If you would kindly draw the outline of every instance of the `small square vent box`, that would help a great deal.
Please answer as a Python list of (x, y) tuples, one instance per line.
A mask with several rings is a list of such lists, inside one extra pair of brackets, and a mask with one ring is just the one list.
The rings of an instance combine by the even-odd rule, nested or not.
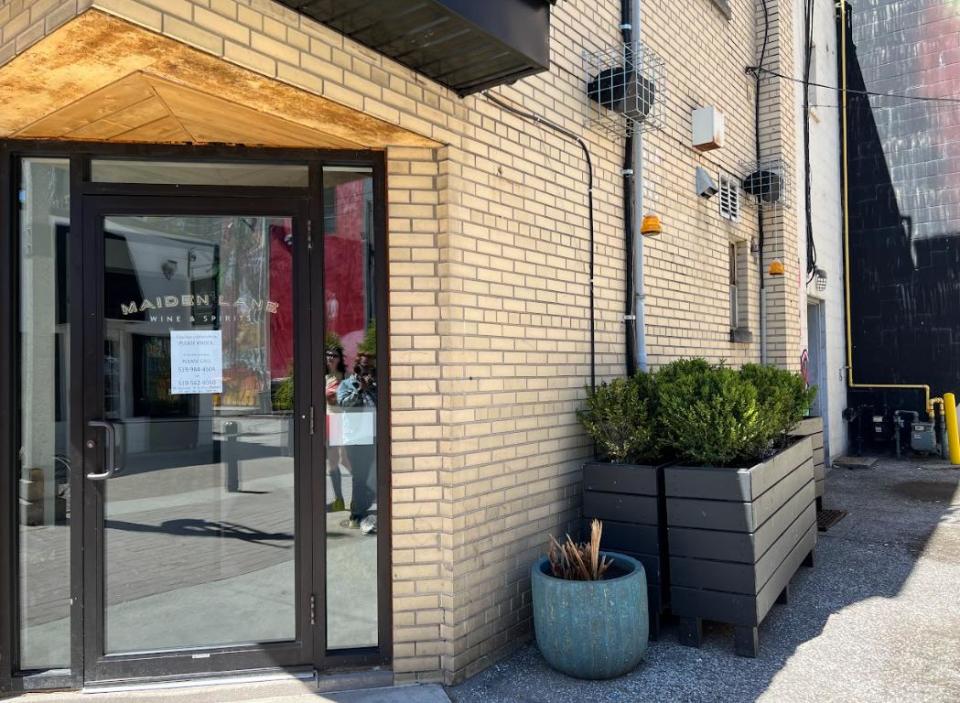
[(713, 105), (696, 109), (692, 114), (692, 127), (693, 147), (702, 152), (720, 148), (724, 145), (725, 132), (724, 117)]

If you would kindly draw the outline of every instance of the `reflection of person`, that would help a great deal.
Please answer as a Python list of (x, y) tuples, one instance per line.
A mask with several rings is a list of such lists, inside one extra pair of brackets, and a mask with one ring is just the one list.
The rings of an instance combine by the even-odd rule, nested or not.
[(375, 333), (371, 326), (357, 350), (357, 359), (351, 375), (340, 383), (337, 392), (337, 401), (343, 410), (344, 430), (344, 441), (350, 463), (352, 494), (350, 518), (340, 523), (342, 527), (361, 529), (366, 533), (374, 532), (376, 528), (375, 518), (368, 513), (376, 499), (375, 411), (377, 394), (375, 343)]
[(338, 413), (337, 391), (346, 374), (342, 343), (337, 335), (328, 332), (326, 342), (326, 368), (325, 385), (326, 407), (327, 412), (326, 419), (328, 444), (326, 461), (328, 474), (334, 494), (334, 500), (327, 505), (328, 512), (338, 512), (346, 510), (342, 487), (341, 465), (346, 466), (348, 460), (342, 446), (340, 437), (331, 437), (331, 425), (339, 429), (338, 423), (331, 423), (331, 414)]

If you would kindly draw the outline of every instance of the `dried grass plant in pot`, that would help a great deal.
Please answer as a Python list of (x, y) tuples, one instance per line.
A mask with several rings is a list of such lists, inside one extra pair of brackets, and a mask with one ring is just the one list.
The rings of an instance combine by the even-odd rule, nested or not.
[(641, 563), (625, 555), (600, 550), (602, 527), (600, 521), (593, 521), (590, 542), (577, 543), (568, 536), (562, 543), (552, 538), (548, 553), (532, 567), (532, 584), (534, 625), (538, 647), (549, 664), (562, 673), (581, 679), (610, 679), (627, 673), (640, 665), (647, 648), (648, 626), (646, 577)]

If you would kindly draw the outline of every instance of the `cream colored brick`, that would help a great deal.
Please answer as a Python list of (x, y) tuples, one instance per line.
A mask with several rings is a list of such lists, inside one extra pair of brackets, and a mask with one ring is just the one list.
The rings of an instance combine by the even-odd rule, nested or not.
[[(192, 20), (192, 13), (194, 5), (190, 0), (142, 0), (142, 2), (159, 10), (165, 15), (171, 15), (187, 21)], [(135, 0), (130, 0), (129, 4), (134, 4)], [(95, 5), (98, 1), (99, 0), (95, 0)]]
[(263, 26), (263, 15), (242, 5), (238, 7), (237, 18), (239, 22), (255, 30), (262, 30)]
[(280, 61), (295, 65), (299, 65), (300, 54), (298, 49), (274, 38), (257, 32), (252, 32), (250, 40), (250, 45), (252, 49)]
[(244, 45), (249, 41), (250, 35), (249, 28), (218, 13), (209, 11), (201, 7), (195, 7), (194, 20), (198, 26), (205, 28), (230, 40)]
[(224, 42), (222, 38), (210, 32), (170, 15), (164, 14), (163, 19), (163, 32), (185, 43), (215, 54), (222, 54), (224, 49)]
[(266, 75), (276, 75), (276, 62), (270, 57), (241, 45), (228, 41), (224, 44), (224, 57), (233, 62), (257, 71)]
[(293, 85), (300, 87), (315, 93), (323, 93), (323, 81), (315, 75), (292, 66), (283, 63), (279, 63), (277, 72), (278, 78)]

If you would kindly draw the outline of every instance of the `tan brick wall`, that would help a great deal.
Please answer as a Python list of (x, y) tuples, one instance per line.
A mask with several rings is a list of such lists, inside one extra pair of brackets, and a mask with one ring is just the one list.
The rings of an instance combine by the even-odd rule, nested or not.
[(77, 14), (90, 6), (92, 0), (6, 0), (0, 3), (0, 66)]
[[(530, 630), (529, 567), (543, 548), (546, 533), (567, 530), (580, 511), (580, 464), (592, 451), (574, 417), (589, 378), (587, 197), (583, 155), (577, 144), (501, 110), (479, 95), (464, 99), (397, 64), (269, 0), (92, 0), (93, 6), (258, 72), (377, 116), (447, 145), (439, 150), (388, 150), (392, 378), (395, 671), (398, 680), (458, 680), (481, 669), (524, 639)], [(703, 201), (694, 194), (695, 165), (742, 176), (742, 161), (753, 161), (753, 83), (743, 69), (755, 62), (756, 17), (751, 3), (734, 3), (734, 19), (728, 23), (709, 0), (690, 0), (696, 11), (678, 12), (674, 2), (646, 1), (641, 36), (667, 59), (668, 85), (665, 130), (645, 136), (645, 208), (663, 217), (665, 234), (647, 242), (648, 345), (655, 366), (678, 356), (702, 355), (735, 363), (758, 359), (757, 261), (750, 256), (746, 294), (753, 344), (730, 343), (727, 243), (756, 237), (756, 214), (747, 207), (738, 225), (720, 219), (716, 200)], [(493, 91), (503, 98), (584, 135), (595, 162), (597, 345), (599, 379), (624, 373), (624, 249), (621, 181), (622, 141), (582, 125), (585, 96), (581, 51), (602, 49), (619, 41), (619, 0), (567, 0), (553, 8), (551, 71)], [(717, 105), (727, 116), (728, 144), (721, 151), (699, 156), (690, 146), (690, 110), (706, 103)], [(767, 101), (765, 140), (793, 159), (792, 142), (777, 135), (794, 118), (779, 94)], [(0, 52), (9, 57), (52, 28), (27, 30), (1, 18)], [(22, 13), (47, 5), (50, 12), (77, 13), (90, 2), (49, 3), (11, 2)], [(775, 313), (787, 323), (793, 298), (772, 291)], [(771, 338), (771, 349), (788, 361), (793, 349), (788, 336)]]
[[(737, 365), (759, 359), (759, 264), (756, 254), (748, 255), (746, 291), (741, 293), (754, 342), (747, 344), (729, 342), (727, 248), (729, 241), (756, 243), (758, 236), (757, 209), (744, 198), (740, 224), (721, 219), (716, 198), (706, 200), (695, 195), (695, 166), (703, 166), (716, 179), (721, 171), (742, 177), (756, 161), (754, 141), (754, 78), (744, 70), (757, 62), (763, 20), (757, 0), (731, 3), (732, 19), (727, 20), (711, 0), (691, 0), (688, 11), (678, 12), (667, 0), (646, 0), (641, 23), (642, 40), (667, 59), (668, 89), (664, 130), (645, 135), (645, 209), (662, 215), (665, 235), (645, 242), (649, 358), (654, 367), (680, 356), (700, 355)], [(797, 280), (796, 224), (790, 207), (765, 216), (764, 272), (774, 257), (784, 260), (788, 275), (778, 279), (764, 275), (768, 299), (768, 361), (793, 366), (800, 364), (799, 321), (795, 320)], [(789, 98), (782, 97), (791, 84), (765, 76), (761, 93), (761, 161), (785, 160), (787, 173), (791, 175), (795, 136)], [(726, 116), (726, 145), (721, 149), (701, 154), (691, 147), (691, 113), (696, 107), (714, 105)], [(771, 34), (764, 66), (788, 74), (792, 69), (787, 46), (792, 29), (779, 26), (777, 6), (790, 3), (771, 0)]]

